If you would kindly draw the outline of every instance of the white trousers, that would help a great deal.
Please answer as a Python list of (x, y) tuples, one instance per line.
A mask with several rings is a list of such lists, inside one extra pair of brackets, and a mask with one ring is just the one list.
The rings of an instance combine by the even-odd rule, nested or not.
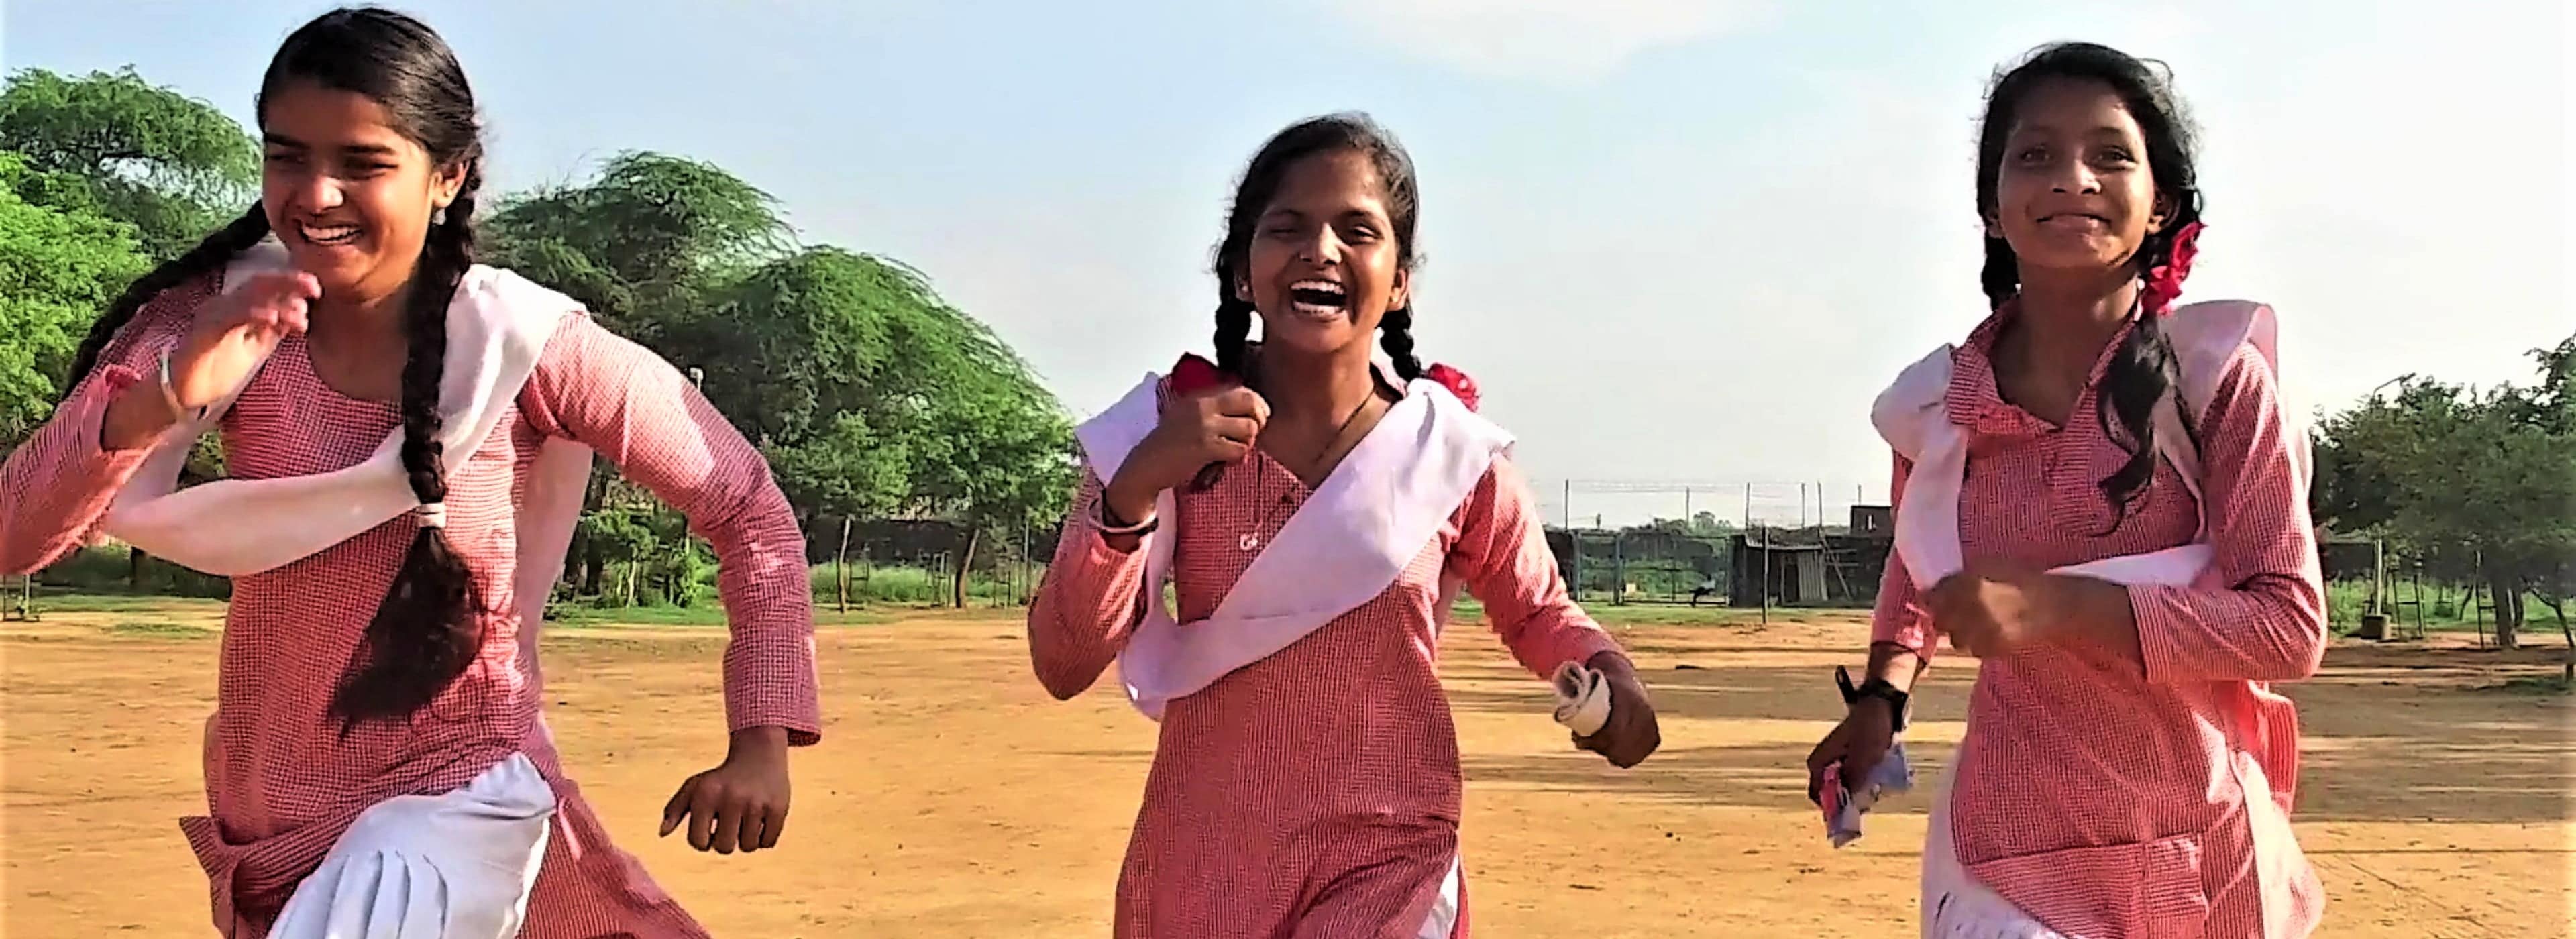
[(270, 934), (273, 939), (511, 939), (518, 934), (542, 859), (556, 802), (551, 788), (526, 755), (515, 753), (458, 789), (438, 796), (398, 796), (373, 806), (361, 813), (314, 873), (297, 885)]

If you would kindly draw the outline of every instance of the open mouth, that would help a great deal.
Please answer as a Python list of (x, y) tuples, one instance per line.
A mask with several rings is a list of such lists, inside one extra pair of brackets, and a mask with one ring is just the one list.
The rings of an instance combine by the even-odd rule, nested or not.
[(1318, 279), (1308, 279), (1292, 284), (1289, 290), (1289, 298), (1295, 311), (1302, 315), (1315, 317), (1338, 316), (1345, 312), (1347, 307), (1347, 294), (1341, 284)]
[(354, 244), (362, 235), (362, 229), (355, 225), (319, 225), (312, 223), (297, 223), (297, 235), (308, 244), (321, 247), (336, 247)]

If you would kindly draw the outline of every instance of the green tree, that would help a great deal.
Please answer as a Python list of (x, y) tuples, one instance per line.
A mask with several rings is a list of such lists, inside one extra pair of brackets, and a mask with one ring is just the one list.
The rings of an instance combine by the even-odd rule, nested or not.
[[(0, 90), (0, 147), (22, 154), (30, 168), (49, 175), (38, 179), (55, 190), (39, 196), (20, 190), (29, 201), (65, 206), (74, 200), (135, 226), (144, 255), (156, 260), (171, 257), (191, 246), (255, 198), (259, 179), (259, 147), (236, 122), (208, 103), (148, 82), (129, 69), (69, 77), (38, 68), (11, 75)], [(61, 184), (76, 181), (77, 194)]]
[(2576, 336), (2550, 350), (2534, 350), (2542, 381), (2529, 387), (2509, 384), (2485, 391), (2408, 376), (2399, 380), (2395, 395), (2374, 397), (2324, 422), (2319, 429), (2315, 506), (2319, 519), (2344, 530), (2381, 532), (2421, 553), (2459, 545), (2477, 553), (2481, 576), (2495, 595), (2498, 642), (2510, 649), (2526, 619), (2525, 594), (2536, 595), (2555, 612), (2563, 633), (2570, 631), (2562, 610), (2571, 569), (2576, 569)]
[(491, 261), (570, 294), (624, 335), (658, 348), (672, 326), (696, 318), (713, 296), (761, 264), (785, 254), (793, 244), (790, 230), (778, 214), (775, 198), (712, 164), (644, 150), (616, 154), (589, 183), (549, 187), (505, 200), (483, 226)]
[(134, 227), (84, 208), (64, 210), (28, 202), (18, 192), (46, 184), (22, 155), (0, 151), (0, 338), (0, 420), (0, 447), (13, 447), (50, 414), (78, 343), (103, 308), (148, 266), (138, 249)]

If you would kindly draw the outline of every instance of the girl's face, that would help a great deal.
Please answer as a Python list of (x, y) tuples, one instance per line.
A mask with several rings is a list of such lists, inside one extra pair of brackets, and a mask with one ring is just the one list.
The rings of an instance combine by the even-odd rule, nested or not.
[(1368, 344), (1386, 310), (1406, 306), (1409, 276), (1400, 266), (1399, 247), (1377, 172), (1365, 153), (1346, 150), (1307, 155), (1291, 164), (1256, 222), (1244, 279), (1233, 286), (1238, 297), (1252, 303), (1262, 317), (1264, 346), (1320, 355)]
[(2133, 115), (2110, 86), (2097, 81), (2066, 79), (2046, 82), (2031, 89), (2017, 105), (1998, 170), (1996, 216), (1989, 219), (1990, 233), (1997, 230), (2012, 248), (2026, 276), (2034, 270), (2097, 272), (2128, 263), (2147, 234), (2163, 227), (2167, 212), (2157, 194), (2143, 134)]
[(335, 294), (365, 298), (386, 297), (406, 283), (417, 265), (433, 212), (452, 202), (464, 178), (464, 165), (438, 166), (418, 143), (395, 130), (385, 109), (371, 97), (297, 80), (283, 85), (265, 101), (262, 199), (273, 230), (290, 253), (296, 267), (317, 277), (327, 298)]

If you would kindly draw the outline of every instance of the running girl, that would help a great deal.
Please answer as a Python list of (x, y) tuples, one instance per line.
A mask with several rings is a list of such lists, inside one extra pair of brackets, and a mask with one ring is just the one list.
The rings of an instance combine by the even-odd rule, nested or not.
[[(682, 784), (662, 824), (665, 835), (684, 822), (693, 847), (727, 853), (775, 845), (788, 807), (787, 746), (816, 742), (819, 720), (801, 534), (760, 458), (666, 362), (592, 324), (569, 298), (473, 261), (473, 213), (483, 162), (473, 96), (449, 47), (422, 23), (379, 9), (330, 11), (289, 35), (266, 71), (256, 105), (266, 155), (260, 203), (195, 248), (141, 278), (105, 313), (82, 346), (56, 415), (0, 467), (0, 569), (39, 570), (100, 531), (180, 564), (235, 578), (203, 764), (211, 815), (181, 822), (210, 883), (215, 925), (227, 937), (681, 937), (707, 934), (618, 849), (564, 772), (541, 714), (535, 630), (561, 566), (594, 450), (685, 512), (717, 548), (733, 638), (724, 663), (731, 741), (723, 764)], [(172, 491), (189, 446), (206, 431), (220, 432), (232, 480)]]
[[(1926, 937), (2298, 937), (2317, 926), (2323, 895), (2287, 824), (2298, 758), (2295, 711), (2267, 685), (2312, 676), (2325, 649), (2323, 589), (2307, 505), (2306, 439), (2277, 403), (2271, 310), (2241, 301), (2172, 306), (2191, 265), (2202, 209), (2190, 127), (2162, 71), (2102, 45), (2070, 44), (2044, 48), (1993, 85), (1980, 136), (1977, 206), (1987, 230), (1983, 285), (1994, 311), (1957, 349), (1944, 348), (1906, 371), (1878, 401), (1874, 420), (1896, 451), (1897, 547), (1878, 598), (1868, 674), (1844, 720), (1810, 755), (1811, 790), (1870, 777), (1941, 634), (1980, 659), (1963, 741), (1932, 811), (1921, 882)], [(1839, 760), (1842, 780), (1821, 778)]]
[[(1461, 584), (1482, 599), (1493, 627), (1523, 665), (1545, 677), (1568, 665), (1597, 670), (1609, 689), (1607, 722), (1576, 741), (1626, 768), (1660, 745), (1653, 711), (1627, 657), (1568, 597), (1504, 432), (1473, 413), (1474, 387), (1452, 369), (1420, 367), (1411, 334), (1417, 186), (1409, 155), (1364, 116), (1330, 116), (1290, 126), (1261, 148), (1241, 181), (1217, 258), (1216, 362), (1187, 358), (1168, 380), (1154, 377), (1079, 431), (1088, 469), (1028, 628), (1037, 677), (1059, 699), (1081, 694), (1115, 659), (1131, 702), (1161, 722), (1160, 741), (1118, 888), (1114, 932), (1119, 937), (1466, 936), (1459, 847), (1461, 775), (1455, 729), (1433, 665), (1438, 631)], [(1167, 579), (1177, 595), (1178, 617), (1163, 609)], [(1370, 336), (1381, 331), (1385, 358), (1373, 360)]]

